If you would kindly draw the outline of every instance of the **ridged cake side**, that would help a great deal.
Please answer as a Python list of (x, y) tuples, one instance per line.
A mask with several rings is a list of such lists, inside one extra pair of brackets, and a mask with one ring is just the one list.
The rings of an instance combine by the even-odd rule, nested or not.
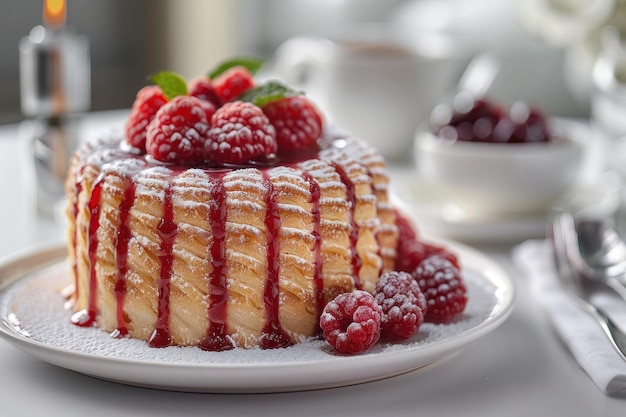
[(359, 288), (372, 291), (381, 272), (393, 268), (397, 235), (394, 212), (387, 195), (388, 180), (383, 160), (372, 148), (355, 139), (341, 140), (342, 147), (331, 145), (311, 159), (268, 168), (246, 168), (229, 170), (171, 167), (153, 164), (145, 158), (125, 152), (119, 148), (119, 138), (83, 146), (74, 157), (66, 185), (68, 200), (68, 251), (75, 289), (72, 298), (76, 324), (97, 326), (107, 331), (145, 340), (155, 346), (174, 345), (196, 345), (213, 351), (233, 347), (278, 347), (301, 341), (318, 333), (318, 322), (322, 307), (337, 294)]

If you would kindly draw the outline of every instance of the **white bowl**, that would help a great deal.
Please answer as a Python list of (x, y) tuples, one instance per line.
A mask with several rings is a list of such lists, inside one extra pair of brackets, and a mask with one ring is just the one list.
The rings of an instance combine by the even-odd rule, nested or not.
[(551, 119), (548, 123), (555, 140), (547, 143), (535, 143), (511, 144), (447, 141), (425, 129), (418, 130), (415, 140), (415, 162), (418, 175), (436, 188), (440, 196), (468, 211), (479, 211), (487, 213), (523, 213), (543, 211), (556, 201), (574, 185), (578, 179), (582, 162), (585, 137), (589, 132), (584, 124), (571, 120)]

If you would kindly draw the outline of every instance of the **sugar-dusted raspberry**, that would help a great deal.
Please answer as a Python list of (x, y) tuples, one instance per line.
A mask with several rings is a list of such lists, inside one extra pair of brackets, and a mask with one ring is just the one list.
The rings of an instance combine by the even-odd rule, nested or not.
[(314, 149), (317, 145), (317, 140), (321, 137), (323, 126), (323, 120), (320, 112), (312, 101), (303, 96), (291, 96), (270, 103), (263, 107), (263, 111), (268, 117), (275, 128), (279, 154), (289, 154), (309, 149)]
[(354, 290), (353, 292), (340, 294), (327, 304), (320, 318), (320, 326), (328, 343), (341, 353), (354, 354), (366, 351), (378, 341), (380, 337), (381, 308), (371, 294), (362, 290)]
[(125, 138), (127, 143), (133, 147), (145, 152), (146, 148), (146, 131), (149, 124), (152, 120), (159, 109), (168, 101), (160, 87), (155, 85), (151, 85), (142, 88), (138, 92), (125, 126)]
[(451, 321), (461, 313), (465, 308), (468, 299), (466, 286), (458, 268), (455, 267), (449, 260), (438, 254), (433, 254), (424, 259), (412, 274), (426, 298), (427, 304), (427, 309), (424, 321), (440, 323), (445, 323)]
[(397, 270), (411, 273), (427, 256), (434, 254), (438, 254), (449, 260), (455, 267), (459, 268), (460, 264), (457, 256), (445, 247), (425, 242), (419, 239), (408, 239), (403, 241), (399, 241), (397, 249), (397, 255), (395, 265), (395, 269)]
[(190, 81), (188, 87), (188, 94), (191, 96), (199, 98), (199, 99), (211, 102), (216, 108), (220, 107), (222, 105), (222, 101), (216, 91), (214, 86), (211, 81), (208, 77), (199, 77)]
[(205, 145), (206, 158), (215, 163), (239, 164), (268, 157), (276, 152), (275, 129), (259, 107), (247, 102), (236, 101), (227, 103), (217, 110), (211, 120), (211, 128), (208, 133), (208, 139)]
[(147, 130), (146, 147), (148, 154), (159, 161), (176, 163), (186, 165), (201, 162), (204, 158), (204, 144), (206, 140), (211, 118), (216, 109), (211, 103), (189, 96), (178, 96), (159, 109)]
[(416, 333), (423, 322), (427, 306), (425, 297), (412, 275), (406, 272), (389, 271), (383, 274), (378, 280), (374, 294), (375, 299), (382, 309), (381, 334), (383, 338), (399, 340), (407, 339)]
[(216, 77), (213, 81), (213, 85), (222, 102), (228, 102), (236, 99), (243, 93), (253, 88), (256, 84), (253, 74), (246, 68), (242, 66), (234, 66)]

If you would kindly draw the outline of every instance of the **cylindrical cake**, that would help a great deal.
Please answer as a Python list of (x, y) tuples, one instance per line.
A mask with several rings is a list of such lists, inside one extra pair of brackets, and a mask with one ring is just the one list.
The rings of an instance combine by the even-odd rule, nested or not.
[(319, 317), (325, 304), (338, 294), (358, 288), (372, 292), (380, 274), (394, 267), (398, 232), (395, 212), (388, 198), (388, 178), (382, 156), (364, 142), (350, 137), (324, 138), (325, 146), (311, 156), (268, 165), (236, 167), (186, 167), (158, 162), (124, 147), (121, 134), (84, 145), (74, 156), (66, 184), (69, 260), (73, 277), (73, 321), (80, 325), (96, 325), (104, 330), (145, 340), (152, 346), (197, 346), (209, 350), (258, 347), (269, 348), (288, 346), (319, 334)]

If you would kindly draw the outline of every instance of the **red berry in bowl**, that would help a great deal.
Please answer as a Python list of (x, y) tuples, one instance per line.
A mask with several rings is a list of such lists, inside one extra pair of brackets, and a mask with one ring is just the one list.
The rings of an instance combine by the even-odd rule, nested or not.
[(215, 107), (211, 103), (189, 96), (177, 96), (171, 101), (162, 106), (158, 111), (148, 126), (146, 138), (146, 149), (149, 155), (160, 161), (186, 165), (201, 162), (204, 158), (204, 144), (212, 115), (215, 111)]
[(378, 280), (374, 294), (375, 299), (382, 309), (381, 330), (382, 337), (393, 340), (407, 339), (416, 333), (424, 320), (424, 315), (427, 309), (426, 299), (418, 284), (408, 272), (385, 272)]
[(550, 134), (548, 131), (546, 118), (540, 111), (521, 102), (516, 102), (510, 108), (508, 113), (502, 117), (494, 129), (492, 141), (500, 143), (523, 143), (546, 142), (550, 140)]
[(323, 120), (320, 112), (317, 108), (314, 103), (304, 96), (292, 96), (271, 102), (263, 107), (263, 111), (270, 120), (276, 130), (276, 136), (279, 154), (286, 154), (317, 148), (317, 140), (321, 137), (323, 126)]
[(132, 106), (130, 115), (125, 126), (125, 138), (127, 143), (131, 146), (145, 152), (146, 148), (146, 133), (148, 125), (152, 120), (159, 109), (168, 101), (161, 88), (155, 85), (152, 85), (141, 88), (138, 92), (135, 100)]
[(451, 321), (464, 311), (468, 298), (466, 285), (458, 269), (452, 263), (442, 256), (435, 254), (427, 257), (421, 262), (412, 274), (426, 298), (427, 306), (425, 317), (425, 321), (439, 323), (446, 323)]
[(492, 140), (491, 137), (495, 127), (506, 113), (500, 106), (483, 99), (479, 99), (474, 102), (472, 107), (466, 114), (456, 114), (450, 124), (457, 127), (458, 135), (459, 140), (469, 141), (488, 142)]
[(498, 106), (484, 99), (473, 99), (471, 96), (461, 93), (454, 98), (453, 105), (454, 113), (449, 123), (450, 125), (457, 126), (461, 123), (466, 122), (473, 123), (478, 120), (483, 118), (496, 119), (500, 116), (501, 110)]
[(544, 114), (536, 108), (532, 108), (524, 103), (518, 102), (512, 105), (509, 111), (510, 116), (516, 127), (511, 138), (511, 142), (523, 143), (540, 142), (545, 142), (549, 140), (549, 135), (546, 118)]
[(514, 103), (508, 110), (498, 103), (485, 99), (474, 99), (466, 93), (459, 93), (454, 99), (451, 105), (441, 104), (432, 111), (430, 121), (434, 132), (441, 137), (449, 141), (465, 141), (503, 143), (519, 143), (544, 142), (550, 139), (545, 116), (537, 108), (530, 108), (527, 104), (520, 102)]
[(217, 110), (211, 120), (211, 128), (208, 133), (208, 139), (205, 144), (205, 153), (208, 160), (220, 164), (242, 164), (249, 161), (262, 159), (276, 153), (277, 147), (275, 130), (267, 117), (259, 107), (247, 102), (236, 101), (227, 103)]
[(246, 68), (242, 66), (234, 66), (217, 76), (213, 81), (213, 85), (222, 102), (228, 102), (236, 99), (245, 92), (255, 87), (256, 83), (253, 74)]
[(320, 319), (320, 325), (324, 337), (330, 345), (334, 347), (338, 352), (346, 354), (356, 354), (366, 351), (378, 341), (380, 337), (381, 308), (370, 293), (360, 290), (356, 290), (350, 293), (342, 293), (329, 302), (322, 313)]

